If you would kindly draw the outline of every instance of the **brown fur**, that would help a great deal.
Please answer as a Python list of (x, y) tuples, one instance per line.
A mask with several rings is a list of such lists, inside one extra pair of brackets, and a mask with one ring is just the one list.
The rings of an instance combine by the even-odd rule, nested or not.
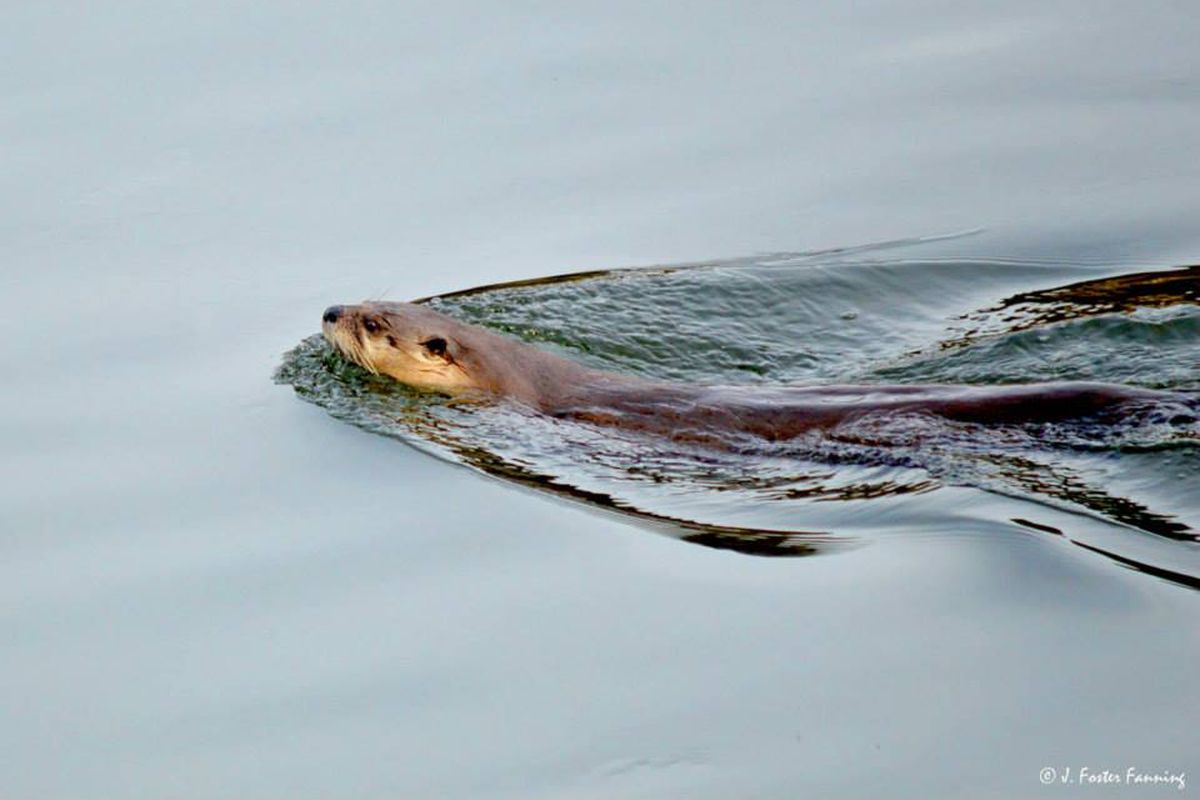
[(445, 393), (507, 397), (551, 415), (656, 432), (682, 439), (704, 440), (714, 431), (744, 432), (770, 440), (789, 439), (813, 428), (828, 427), (858, 416), (880, 411), (928, 413), (955, 420), (996, 424), (1049, 421), (1087, 416), (1112, 409), (1126, 402), (1171, 397), (1161, 392), (1105, 384), (1072, 382), (994, 387), (869, 385), (757, 387), (701, 386), (661, 382), (592, 369), (477, 326), (463, 323), (424, 306), (406, 303), (368, 302), (355, 306), (333, 307), (327, 311), (322, 333), (344, 355), (367, 369), (419, 388)]

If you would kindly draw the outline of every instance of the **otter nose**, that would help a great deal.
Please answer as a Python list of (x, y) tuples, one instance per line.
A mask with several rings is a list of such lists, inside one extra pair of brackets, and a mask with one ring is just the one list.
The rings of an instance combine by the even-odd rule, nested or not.
[(325, 311), (322, 318), (324, 323), (336, 323), (343, 311), (343, 307), (339, 305), (329, 306)]

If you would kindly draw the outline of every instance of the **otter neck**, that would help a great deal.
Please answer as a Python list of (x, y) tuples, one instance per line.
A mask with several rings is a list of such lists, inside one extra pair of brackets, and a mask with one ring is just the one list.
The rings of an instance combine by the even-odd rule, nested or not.
[(583, 389), (600, 384), (613, 386), (643, 383), (639, 378), (585, 367), (573, 361), (508, 338), (487, 332), (488, 342), (470, 348), (464, 355), (462, 367), (474, 377), (479, 390), (511, 398), (542, 411), (551, 411), (572, 403)]

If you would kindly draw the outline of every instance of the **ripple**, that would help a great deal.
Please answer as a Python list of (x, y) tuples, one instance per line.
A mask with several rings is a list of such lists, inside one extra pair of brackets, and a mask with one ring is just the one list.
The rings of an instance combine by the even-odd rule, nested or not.
[[(942, 496), (944, 487), (968, 487), (1173, 541), (1194, 542), (1200, 504), (1200, 400), (1183, 395), (1176, 401), (1130, 407), (1112, 418), (1033, 425), (987, 426), (955, 423), (925, 414), (871, 414), (783, 442), (726, 437), (717, 448), (541, 415), (514, 404), (469, 402), (416, 392), (347, 364), (314, 335), (287, 354), (276, 378), (342, 420), (518, 484), (567, 497), (695, 543), (760, 555), (807, 555), (834, 551), (892, 530), (911, 530), (932, 515), (961, 513)], [(1113, 267), (1012, 262), (888, 261), (775, 254), (762, 258), (627, 271), (593, 272), (464, 291), (425, 300), (440, 310), (600, 367), (679, 381), (757, 384), (803, 382), (1004, 383), (1085, 378), (1183, 391), (1199, 389), (1196, 354), (1200, 339), (1197, 268), (1101, 277), (1036, 291), (1013, 291), (1015, 285)], [(1125, 494), (1124, 455), (1137, 452), (1142, 476), (1167, 468), (1167, 453), (1190, 454), (1169, 466), (1191, 491), (1162, 507)], [(1032, 530), (1048, 529), (1029, 512), (1010, 515)], [(989, 294), (1008, 299), (978, 303)]]

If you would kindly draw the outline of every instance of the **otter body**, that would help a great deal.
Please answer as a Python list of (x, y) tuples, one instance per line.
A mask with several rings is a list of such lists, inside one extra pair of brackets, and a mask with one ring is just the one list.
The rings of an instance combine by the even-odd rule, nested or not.
[(938, 385), (860, 385), (757, 387), (709, 386), (662, 382), (593, 369), (482, 328), (461, 322), (426, 307), (409, 303), (369, 302), (354, 306), (332, 306), (323, 315), (323, 332), (327, 340), (352, 361), (377, 374), (385, 374), (414, 387), (455, 395), (470, 394), (510, 398), (552, 416), (627, 427), (683, 438), (703, 438), (707, 432), (740, 432), (774, 441), (792, 438), (815, 428), (827, 428), (857, 417), (877, 412), (923, 412), (958, 421), (1000, 424), (1054, 421), (1095, 415), (1131, 402), (1169, 399), (1176, 396), (1144, 389), (1097, 383), (1068, 382), (989, 387)]

